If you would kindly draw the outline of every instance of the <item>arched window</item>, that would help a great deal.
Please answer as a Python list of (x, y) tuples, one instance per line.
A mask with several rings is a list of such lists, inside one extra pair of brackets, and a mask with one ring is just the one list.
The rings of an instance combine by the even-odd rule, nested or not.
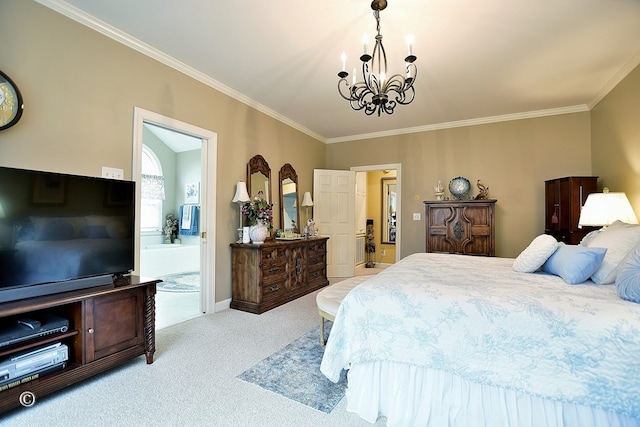
[(162, 211), (163, 201), (165, 197), (164, 188), (164, 179), (161, 164), (158, 158), (155, 154), (147, 145), (142, 145), (141, 178), (141, 207), (140, 220), (141, 232), (161, 231), (163, 226), (162, 215)]

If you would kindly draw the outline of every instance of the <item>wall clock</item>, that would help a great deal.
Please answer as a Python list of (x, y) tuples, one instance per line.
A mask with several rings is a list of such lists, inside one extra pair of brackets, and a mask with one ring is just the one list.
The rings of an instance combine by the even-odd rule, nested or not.
[(11, 79), (0, 70), (0, 130), (6, 129), (12, 126), (18, 122), (21, 116), (24, 107), (21, 95), (17, 87)]

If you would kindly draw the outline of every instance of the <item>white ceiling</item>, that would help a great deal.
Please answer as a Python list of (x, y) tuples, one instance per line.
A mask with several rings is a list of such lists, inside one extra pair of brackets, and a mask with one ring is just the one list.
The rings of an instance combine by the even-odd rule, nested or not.
[(178, 153), (200, 149), (202, 146), (202, 140), (199, 138), (153, 124), (144, 122), (144, 126), (151, 132), (161, 141), (165, 143), (173, 152)]
[(133, 0), (36, 0), (45, 5), (121, 41), (323, 141), (330, 142), (461, 125), (588, 110), (640, 62), (640, 0), (389, 0), (387, 9), (381, 12), (381, 31), (391, 71), (401, 72), (407, 51), (405, 36), (413, 34), (418, 70), (415, 101), (407, 106), (398, 106), (393, 116), (370, 116), (352, 110), (336, 91), (341, 51), (347, 52), (347, 70), (352, 70), (362, 49), (362, 35), (366, 32), (372, 41), (376, 31), (369, 0), (327, 0), (318, 3), (304, 0), (259, 1), (255, 0)]

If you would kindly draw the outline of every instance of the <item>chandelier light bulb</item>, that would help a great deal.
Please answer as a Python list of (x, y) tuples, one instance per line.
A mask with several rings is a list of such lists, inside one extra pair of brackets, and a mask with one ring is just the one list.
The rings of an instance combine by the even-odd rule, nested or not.
[(408, 54), (409, 56), (413, 55), (412, 48), (412, 47), (414, 40), (413, 36), (409, 35), (410, 36), (407, 36), (406, 40), (408, 48)]
[(366, 33), (362, 35), (363, 51), (364, 55), (366, 55), (369, 41), (368, 35)]

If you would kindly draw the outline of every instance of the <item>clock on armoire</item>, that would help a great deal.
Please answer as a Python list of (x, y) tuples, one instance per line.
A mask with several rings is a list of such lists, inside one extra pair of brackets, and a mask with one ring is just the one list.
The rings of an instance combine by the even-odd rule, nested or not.
[(596, 228), (590, 227), (577, 228), (581, 210), (589, 194), (597, 191), (597, 176), (572, 176), (549, 180), (545, 180), (545, 233), (554, 236), (558, 241), (574, 245), (579, 244), (582, 238), (589, 232)]

